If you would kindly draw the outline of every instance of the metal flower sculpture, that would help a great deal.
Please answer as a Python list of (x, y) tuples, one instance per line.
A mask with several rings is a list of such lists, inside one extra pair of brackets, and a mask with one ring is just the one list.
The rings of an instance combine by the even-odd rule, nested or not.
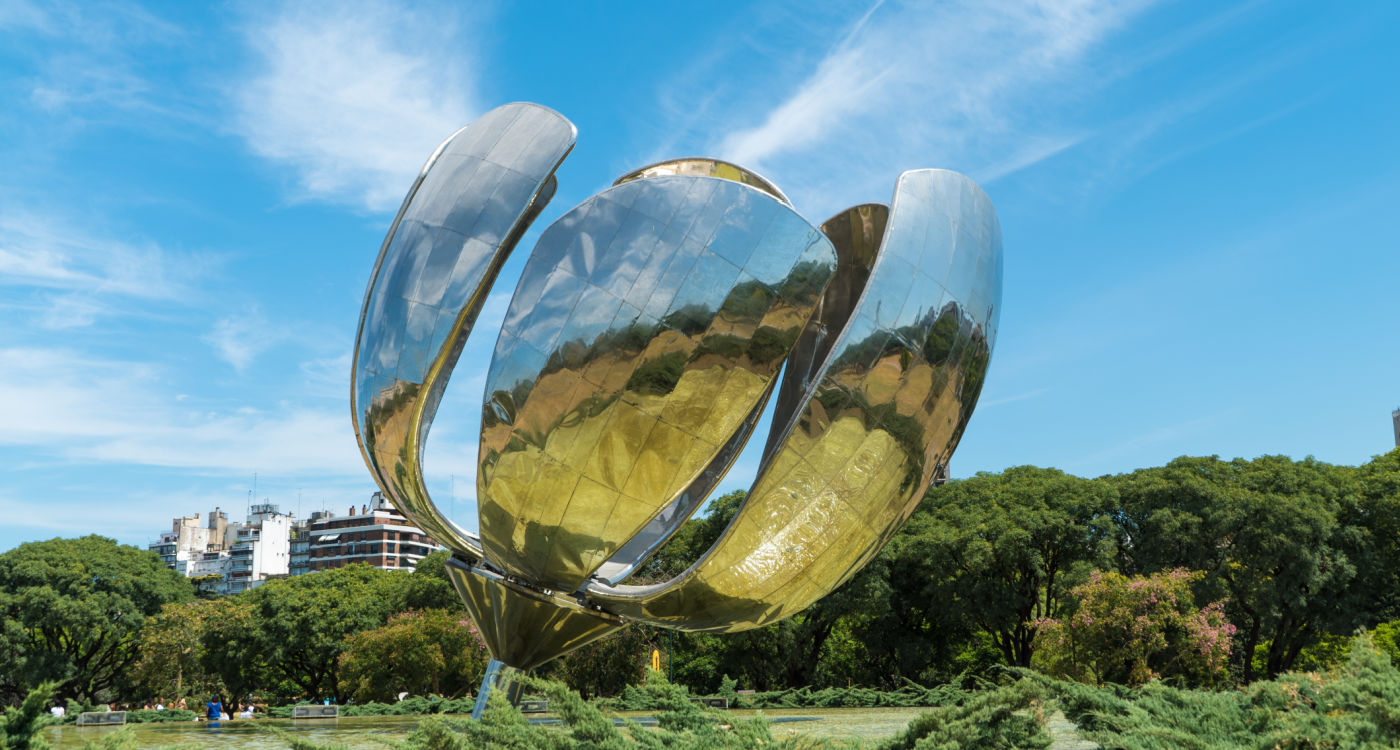
[[(805, 220), (774, 185), (741, 167), (713, 159), (682, 159), (638, 169), (566, 213), (542, 232), (516, 288), (486, 378), (478, 466), (479, 535), (463, 530), (436, 509), (424, 485), (421, 456), (436, 407), (502, 263), (555, 192), (555, 170), (574, 145), (576, 130), (566, 118), (540, 105), (518, 103), (498, 107), (448, 138), (429, 159), (391, 225), (369, 283), (354, 354), (352, 401), (357, 437), (378, 486), (413, 521), (454, 552), (449, 572), (495, 660), (527, 671), (634, 620), (689, 631), (729, 632), (758, 627), (798, 612), (841, 584), (871, 559), (908, 516), (950, 458), (977, 400), (992, 351), (1001, 291), (1001, 237), (992, 204), (971, 179), (943, 170), (912, 170), (899, 176), (892, 205), (868, 204), (847, 209), (817, 227)], [(776, 404), (758, 475), (737, 514), (712, 549), (682, 575), (654, 585), (626, 585), (627, 578), (699, 507), (743, 449), (771, 397)]]

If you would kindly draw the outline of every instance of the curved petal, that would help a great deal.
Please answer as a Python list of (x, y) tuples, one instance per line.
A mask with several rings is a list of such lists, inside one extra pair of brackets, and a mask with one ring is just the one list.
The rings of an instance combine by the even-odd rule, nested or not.
[(352, 408), (357, 439), (370, 472), (398, 509), (436, 540), (462, 553), (481, 555), (478, 540), (435, 509), (422, 480), (422, 449), (439, 400), (482, 305), (506, 257), (554, 191), (554, 171), (573, 146), (577, 132), (571, 122), (552, 110), (532, 103), (514, 103), (494, 109), (448, 138), (434, 153), (411, 188), (383, 244), (366, 294), (354, 351)]
[(613, 184), (618, 185), (631, 180), (668, 175), (708, 176), (731, 180), (745, 184), (772, 195), (786, 205), (791, 206), (791, 202), (776, 185), (760, 175), (744, 167), (725, 161), (709, 157), (687, 157), (658, 162), (636, 169), (619, 177)]
[[(589, 586), (589, 599), (606, 610), (625, 617), (685, 630), (734, 631), (758, 627), (799, 611), (844, 582), (865, 564), (910, 514), (956, 446), (980, 390), (992, 345), (1000, 290), (1001, 238), (993, 207), (985, 195), (968, 177), (942, 170), (919, 170), (901, 174), (877, 259), (852, 314), (807, 389), (796, 419), (770, 452), (748, 498), (716, 545), (693, 567), (670, 582), (648, 587)], [(834, 232), (837, 243), (850, 241)]]
[(621, 182), (570, 211), (545, 230), (525, 267), (506, 316), (487, 378), (478, 478), (481, 536), (487, 562), (503, 572), (551, 590), (573, 591), (684, 494), (702, 498), (695, 485), (716, 482), (748, 435), (781, 367), (821, 297), (835, 267), (835, 252), (827, 237), (775, 197), (737, 181), (696, 176), (662, 175)]

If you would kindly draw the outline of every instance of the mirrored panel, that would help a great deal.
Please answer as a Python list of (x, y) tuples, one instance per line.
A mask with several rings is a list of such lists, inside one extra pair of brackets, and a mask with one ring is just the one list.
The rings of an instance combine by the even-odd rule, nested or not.
[(354, 351), (352, 406), (356, 430), (367, 465), (390, 501), (437, 541), (466, 552), (479, 551), (478, 540), (436, 510), (423, 485), (421, 460), (423, 443), (443, 389), (495, 276), (522, 232), (553, 193), (553, 172), (574, 144), (575, 129), (565, 118), (540, 105), (521, 103), (498, 107), (453, 135), (437, 149), (410, 190), (384, 242), (369, 283)]
[[(773, 196), (736, 181), (664, 174), (625, 181), (589, 199), (546, 229), (538, 244), (563, 251), (533, 256), (524, 269), (497, 346), (486, 388), (478, 482), (482, 541), (487, 561), (502, 571), (553, 590), (573, 591), (632, 540), (632, 550), (649, 550), (692, 511), (742, 447), (782, 365), (814, 311), (837, 263), (828, 238)], [(616, 579), (630, 563), (619, 561), (603, 575)], [(762, 267), (769, 283), (749, 271)]]
[[(996, 224), (991, 202), (967, 177), (943, 170), (923, 170), (902, 174), (870, 274), (829, 346), (813, 346), (815, 370), (791, 408), (789, 424), (779, 424), (750, 495), (718, 542), (697, 564), (673, 581), (651, 586), (589, 586), (590, 597), (610, 612), (687, 630), (728, 631), (759, 627), (803, 609), (839, 585), (866, 563), (910, 514), (955, 446), (980, 390), (991, 348), (986, 332), (1000, 293), (996, 275), (1001, 251), (998, 233), (982, 230), (976, 243), (968, 232), (944, 232), (941, 227), (988, 227)], [(846, 215), (824, 225), (840, 247), (860, 245), (859, 216)], [(804, 381), (794, 374), (794, 390)]]

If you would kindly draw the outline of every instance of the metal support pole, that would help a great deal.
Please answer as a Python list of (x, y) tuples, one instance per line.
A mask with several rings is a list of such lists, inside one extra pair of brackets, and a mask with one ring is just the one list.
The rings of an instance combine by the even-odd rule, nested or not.
[(509, 666), (496, 659), (490, 659), (478, 692), (471, 719), (476, 720), (480, 719), (486, 707), (490, 694), (502, 689), (510, 704), (514, 706), (519, 704), (524, 682), (525, 672)]

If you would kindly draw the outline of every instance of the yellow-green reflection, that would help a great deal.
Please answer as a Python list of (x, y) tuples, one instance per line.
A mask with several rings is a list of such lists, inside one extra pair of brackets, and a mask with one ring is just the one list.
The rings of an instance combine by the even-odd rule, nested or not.
[[(423, 485), (422, 450), (438, 401), (503, 261), (555, 191), (554, 171), (573, 145), (574, 129), (562, 116), (538, 105), (514, 104), (495, 109), (445, 142), (416, 181), (381, 250), (366, 298), (355, 354), (353, 402), (357, 435), (376, 482), (412, 520), (455, 551), (452, 577), (496, 658), (525, 669), (607, 633), (631, 618), (689, 630), (738, 630), (765, 624), (800, 610), (847, 579), (895, 532), (952, 454), (980, 391), (994, 342), (1001, 284), (1001, 239), (992, 205), (972, 181), (954, 173), (926, 169), (901, 175), (891, 208), (871, 203), (846, 210), (817, 230), (800, 217), (777, 188), (749, 170), (711, 158), (682, 159), (643, 167), (564, 215), (540, 236), (515, 291), (487, 374), (477, 485), (482, 537), (463, 531), (437, 510)], [(730, 527), (706, 557), (675, 580), (647, 587), (617, 585), (697, 508), (740, 452), (768, 398), (776, 392), (775, 416), (759, 475)]]

